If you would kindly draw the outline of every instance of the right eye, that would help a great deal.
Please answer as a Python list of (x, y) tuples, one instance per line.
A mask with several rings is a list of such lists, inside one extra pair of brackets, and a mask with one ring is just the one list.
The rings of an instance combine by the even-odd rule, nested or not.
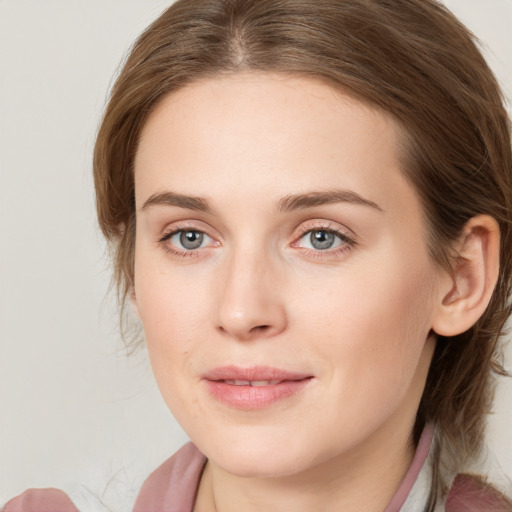
[(208, 235), (200, 231), (192, 229), (183, 229), (174, 232), (164, 238), (175, 248), (184, 251), (192, 251), (209, 245), (214, 241)]

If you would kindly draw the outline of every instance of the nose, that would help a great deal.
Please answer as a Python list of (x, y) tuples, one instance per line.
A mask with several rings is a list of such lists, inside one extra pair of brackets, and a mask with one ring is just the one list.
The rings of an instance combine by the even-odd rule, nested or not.
[(281, 283), (283, 273), (276, 261), (272, 262), (272, 258), (262, 254), (246, 253), (233, 256), (227, 265), (222, 279), (223, 283), (220, 287), (221, 295), (218, 302), (217, 319), (217, 327), (220, 332), (236, 340), (243, 341), (260, 338), (268, 338), (278, 335), (287, 328), (287, 316)]

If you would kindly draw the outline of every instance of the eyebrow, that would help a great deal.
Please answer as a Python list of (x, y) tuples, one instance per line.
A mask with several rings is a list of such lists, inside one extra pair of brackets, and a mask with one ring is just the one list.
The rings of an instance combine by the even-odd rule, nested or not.
[[(343, 202), (371, 207), (381, 212), (383, 211), (379, 205), (355, 192), (347, 190), (329, 190), (331, 191), (311, 192), (303, 194), (288, 195), (279, 200), (277, 207), (277, 212), (288, 212), (301, 209), (305, 209), (328, 204)], [(214, 213), (206, 199), (199, 197), (184, 195), (167, 191), (160, 193), (156, 193), (150, 196), (143, 204), (140, 209), (142, 211), (154, 206), (160, 205), (167, 206), (174, 206), (186, 209), (198, 211), (205, 213)]]
[(291, 195), (285, 197), (280, 200), (278, 204), (278, 211), (283, 212), (287, 212), (300, 209), (306, 209), (327, 204), (343, 202), (371, 207), (383, 213), (383, 210), (380, 206), (371, 200), (367, 199), (355, 192), (348, 190), (328, 190), (330, 191), (312, 192), (303, 194)]
[(206, 200), (200, 197), (189, 196), (167, 191), (168, 192), (156, 193), (149, 197), (140, 208), (141, 211), (148, 209), (150, 207), (158, 205), (169, 206), (176, 206), (182, 208), (208, 213), (212, 213), (212, 209), (208, 204)]

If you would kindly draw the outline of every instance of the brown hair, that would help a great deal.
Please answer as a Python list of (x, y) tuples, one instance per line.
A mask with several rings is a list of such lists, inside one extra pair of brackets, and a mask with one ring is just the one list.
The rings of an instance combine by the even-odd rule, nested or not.
[(201, 78), (247, 70), (264, 71), (316, 77), (392, 115), (407, 133), (403, 170), (420, 195), (428, 228), (430, 252), (434, 261), (448, 269), (453, 262), (452, 246), (467, 221), (477, 214), (489, 214), (497, 220), (501, 231), (500, 276), (488, 309), (474, 327), (457, 337), (439, 339), (419, 410), (415, 437), (428, 420), (438, 424), (441, 451), (447, 451), (459, 465), (477, 455), (481, 447), (486, 416), (492, 404), (494, 373), (503, 374), (498, 343), (511, 308), (509, 299), (512, 282), (512, 176), (512, 159), (510, 129), (500, 89), (469, 31), (443, 6), (434, 0), (179, 0), (163, 13), (137, 40), (113, 88), (96, 143), (94, 165), (98, 216), (101, 229), (113, 246), (115, 277), (122, 304), (132, 287), (135, 222), (133, 163), (140, 132), (149, 114), (163, 96)]

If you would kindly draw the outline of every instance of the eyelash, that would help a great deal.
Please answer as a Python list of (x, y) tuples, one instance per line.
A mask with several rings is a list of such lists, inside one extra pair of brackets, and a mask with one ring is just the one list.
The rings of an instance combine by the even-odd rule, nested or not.
[(167, 253), (177, 257), (188, 258), (200, 257), (199, 249), (204, 249), (203, 247), (196, 249), (188, 250), (184, 249), (180, 249), (168, 243), (174, 235), (184, 232), (193, 232), (204, 235), (212, 239), (206, 232), (191, 225), (181, 225), (177, 226), (173, 226), (172, 229), (164, 233), (162, 237), (159, 238), (158, 242), (163, 245)]
[[(328, 225), (326, 226), (301, 226), (298, 237), (289, 245), (301, 251), (309, 257), (316, 258), (323, 258), (335, 256), (351, 250), (357, 243), (354, 239), (345, 232)], [(209, 247), (201, 247), (197, 249), (180, 249), (168, 243), (175, 235), (188, 231), (201, 234), (215, 241), (215, 239), (202, 230), (190, 225), (182, 225), (178, 226), (173, 226), (173, 228), (165, 233), (158, 239), (158, 243), (164, 246), (167, 253), (177, 257), (188, 258), (200, 257), (200, 250)], [(331, 234), (338, 238), (341, 244), (333, 249), (329, 248), (324, 250), (307, 248), (298, 246), (298, 243), (307, 235), (314, 232), (322, 232)]]
[[(345, 232), (333, 227), (330, 225), (317, 225), (313, 226), (309, 225), (305, 225), (299, 229), (299, 235), (291, 245), (304, 252), (308, 257), (320, 259), (336, 256), (351, 250), (351, 249), (357, 245), (356, 240)], [(305, 236), (315, 232), (322, 232), (334, 235), (341, 242), (339, 246), (323, 250), (317, 249), (313, 249), (298, 246), (298, 244)]]

